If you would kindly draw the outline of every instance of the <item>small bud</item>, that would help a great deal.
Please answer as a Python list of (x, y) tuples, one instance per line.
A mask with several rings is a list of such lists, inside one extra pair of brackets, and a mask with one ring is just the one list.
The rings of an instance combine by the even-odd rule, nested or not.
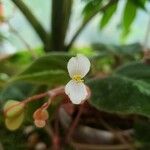
[(35, 125), (40, 128), (44, 127), (46, 123), (47, 118), (48, 120), (49, 115), (47, 111), (47, 110), (39, 108), (39, 109), (36, 110), (33, 115)]
[(36, 120), (35, 119), (34, 124), (37, 126), (35, 127), (42, 128), (46, 125), (46, 121), (42, 120)]
[(24, 119), (24, 109), (25, 105), (24, 103), (13, 100), (9, 100), (9, 102), (8, 100), (4, 106), (4, 114), (6, 118), (5, 119), (5, 124), (8, 129), (12, 131), (18, 129), (21, 125)]
[(5, 124), (8, 129), (12, 131), (13, 131), (19, 128), (21, 125), (24, 119), (24, 113), (19, 114), (18, 116), (11, 118), (6, 118), (5, 120)]
[(9, 102), (8, 100), (4, 106), (4, 113), (7, 118), (12, 118), (18, 115), (24, 111), (25, 104), (24, 103), (13, 100), (9, 100)]

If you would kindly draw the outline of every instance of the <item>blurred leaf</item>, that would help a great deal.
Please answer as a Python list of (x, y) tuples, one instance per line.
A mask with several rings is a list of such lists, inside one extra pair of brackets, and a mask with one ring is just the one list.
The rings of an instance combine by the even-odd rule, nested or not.
[(113, 15), (117, 9), (117, 2), (115, 3), (114, 4), (109, 6), (103, 13), (102, 20), (101, 18), (100, 24), (100, 28), (103, 29), (107, 24), (110, 20)]
[[(23, 131), (19, 129), (13, 132), (10, 132), (8, 129), (7, 131), (5, 126), (4, 128), (1, 123), (0, 129), (1, 128), (0, 140), (3, 145), (4, 149), (5, 150), (25, 150), (29, 149), (26, 147), (28, 146), (24, 144), (26, 143), (25, 141), (25, 137), (23, 133), (22, 135)], [(19, 139), (19, 143), (18, 141)]]
[(150, 121), (142, 120), (137, 120), (135, 123), (134, 127), (135, 131), (135, 134), (136, 138), (140, 140), (140, 142), (147, 143), (149, 143), (150, 144), (149, 142), (150, 138), (150, 133), (146, 131), (150, 131)]
[(85, 6), (82, 13), (83, 13), (84, 17), (84, 21), (85, 20), (87, 19), (100, 9), (102, 1), (103, 0), (91, 0), (93, 1), (89, 1)]
[(137, 54), (139, 54), (143, 52), (143, 49), (141, 45), (142, 44), (136, 43), (125, 45), (113, 45), (101, 43), (95, 43), (93, 44), (92, 45), (93, 50), (97, 51), (98, 52), (104, 52), (110, 54), (108, 55), (114, 54), (119, 55), (123, 55), (132, 56), (132, 57)]
[(135, 137), (137, 141), (140, 145), (141, 146), (140, 150), (145, 150), (150, 149), (150, 142), (149, 144), (150, 138), (150, 132), (147, 131), (150, 131), (150, 121), (148, 120), (149, 121), (143, 120), (137, 120), (135, 123), (134, 127), (135, 133)]
[(143, 52), (143, 48), (141, 44), (139, 43), (135, 43), (131, 44), (118, 46), (114, 46), (114, 48), (118, 54), (128, 55), (129, 56), (133, 56), (137, 54), (141, 54)]
[(19, 71), (23, 69), (33, 60), (31, 55), (29, 51), (25, 51), (21, 52), (18, 52), (14, 54), (8, 55), (6, 55), (8, 56), (2, 59), (0, 59), (0, 68), (1, 74), (4, 73), (2, 74), (6, 73), (4, 74), (11, 76), (18, 73)]
[(145, 5), (145, 4), (147, 0), (131, 0), (132, 3), (136, 6), (144, 10), (146, 10)]
[(128, 64), (121, 67), (117, 69), (115, 73), (125, 77), (127, 77), (131, 78), (135, 80), (142, 80), (148, 82), (146, 83), (150, 83), (150, 65), (143, 62), (134, 62), (129, 64)]
[(45, 71), (29, 74), (24, 74), (24, 73), (16, 78), (14, 79), (28, 81), (32, 83), (43, 84), (52, 85), (50, 86), (54, 85), (61, 84), (65, 83), (68, 78), (68, 76), (65, 71), (61, 70), (54, 70), (56, 71), (51, 70), (49, 71)]
[(124, 10), (123, 19), (122, 26), (123, 24), (123, 37), (124, 37), (129, 33), (130, 29), (130, 27), (136, 16), (137, 8), (131, 1), (132, 0), (127, 0), (127, 2)]
[(30, 96), (30, 94), (34, 88), (35, 87), (31, 84), (21, 81), (15, 81), (17, 82), (13, 82), (5, 87), (1, 92), (0, 97), (0, 101), (1, 101), (5, 102), (5, 100), (13, 99), (17, 100), (21, 100), (25, 99), (29, 94)]
[(44, 84), (52, 86), (53, 85), (62, 84), (66, 82), (69, 78), (69, 76), (67, 72), (67, 63), (71, 55), (70, 55), (63, 53), (52, 53), (45, 56), (41, 57), (34, 62), (24, 71), (13, 79), (14, 80), (23, 80), (31, 82), (40, 84)]
[(92, 46), (93, 50), (99, 53), (103, 53), (110, 54), (113, 52), (113, 46), (108, 44), (100, 43), (93, 43)]
[(0, 89), (4, 87), (9, 78), (9, 76), (5, 73), (0, 73)]
[(146, 116), (150, 116), (150, 107), (149, 103), (150, 97), (150, 91), (147, 89), (150, 89), (150, 84), (147, 84), (142, 81), (137, 81), (127, 78), (120, 77), (116, 76), (112, 77), (111, 77), (104, 79), (97, 79), (89, 81), (88, 84), (91, 89), (92, 93), (91, 102), (90, 100), (91, 105), (92, 105), (98, 109), (113, 113), (130, 114), (140, 114)]

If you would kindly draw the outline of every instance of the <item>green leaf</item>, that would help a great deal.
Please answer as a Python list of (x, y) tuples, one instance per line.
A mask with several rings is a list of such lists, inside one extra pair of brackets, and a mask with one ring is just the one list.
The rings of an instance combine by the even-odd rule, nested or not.
[(147, 0), (131, 0), (131, 1), (135, 6), (140, 8), (144, 10), (146, 10), (145, 5)]
[(98, 52), (99, 53), (105, 53), (109, 55), (113, 54), (120, 55), (129, 56), (134, 57), (134, 55), (141, 54), (143, 51), (143, 47), (140, 45), (142, 44), (136, 43), (125, 45), (115, 45), (109, 44), (97, 43), (93, 43), (92, 46), (93, 50)]
[(138, 141), (144, 144), (147, 144), (145, 143), (149, 144), (150, 147), (149, 139), (150, 141), (150, 132), (146, 132), (149, 131), (150, 131), (150, 121), (148, 120), (149, 121), (145, 120), (140, 119), (142, 120), (136, 120), (134, 127), (135, 131), (135, 136)]
[(121, 67), (116, 70), (115, 74), (118, 74), (122, 76), (131, 78), (135, 80), (142, 80), (148, 83), (150, 83), (150, 65), (143, 62), (135, 62), (128, 64)]
[(138, 143), (140, 147), (139, 150), (146, 150), (150, 149), (150, 142), (149, 144), (150, 138), (150, 132), (147, 131), (150, 131), (150, 121), (145, 119), (136, 119), (134, 126), (134, 130), (136, 143)]
[[(28, 148), (26, 144), (27, 142), (24, 134), (19, 134), (22, 133), (23, 133), (24, 130), (23, 129), (19, 129), (15, 131), (11, 132), (8, 130), (6, 130), (6, 127), (2, 126), (2, 123), (0, 127), (1, 129), (0, 139), (2, 146), (3, 144), (3, 148), (6, 150), (27, 150)], [(18, 140), (15, 139), (19, 139), (19, 143)]]
[(31, 82), (39, 84), (45, 84), (51, 86), (59, 84), (64, 84), (69, 78), (69, 76), (67, 72), (67, 63), (71, 56), (72, 55), (70, 55), (63, 53), (52, 53), (45, 56), (41, 57), (34, 62), (24, 71), (13, 79), (14, 80), (22, 80)]
[(0, 101), (4, 102), (6, 100), (13, 99), (17, 100), (21, 100), (25, 99), (29, 94), (30, 96), (30, 94), (35, 87), (31, 84), (21, 81), (16, 81), (14, 82), (10, 82), (12, 83), (8, 85), (1, 91), (0, 96)]
[(116, 53), (123, 55), (134, 57), (134, 55), (140, 54), (143, 53), (143, 48), (141, 44), (139, 43), (135, 43), (131, 44), (118, 46), (114, 46), (114, 48), (116, 51)]
[(88, 19), (90, 16), (100, 9), (102, 0), (93, 0), (89, 2), (85, 5), (85, 6), (82, 12), (84, 16), (84, 20)]
[(67, 79), (68, 81), (68, 76), (65, 71), (61, 70), (54, 70), (56, 71), (51, 70), (50, 71), (46, 71), (38, 72), (30, 74), (23, 74), (17, 77), (16, 79), (19, 80), (23, 80), (33, 83), (42, 84), (53, 85), (62, 84), (66, 82)]
[(127, 0), (127, 2), (124, 10), (123, 19), (123, 24), (122, 22), (123, 28), (123, 37), (124, 37), (129, 33), (131, 25), (134, 20), (136, 16), (137, 8), (131, 1), (132, 0)]
[(117, 9), (117, 3), (113, 3), (115, 4), (109, 6), (104, 12), (102, 18), (100, 22), (100, 28), (103, 29), (107, 24)]
[(89, 85), (92, 94), (90, 102), (91, 104), (92, 105), (98, 109), (101, 110), (107, 111), (112, 113), (129, 114), (138, 114), (146, 116), (150, 116), (150, 107), (149, 103), (150, 97), (150, 91), (147, 89), (150, 89), (150, 85), (148, 84), (142, 82), (144, 81), (137, 81), (122, 77), (116, 76), (112, 77), (111, 77), (104, 79), (97, 79), (89, 81), (88, 85)]

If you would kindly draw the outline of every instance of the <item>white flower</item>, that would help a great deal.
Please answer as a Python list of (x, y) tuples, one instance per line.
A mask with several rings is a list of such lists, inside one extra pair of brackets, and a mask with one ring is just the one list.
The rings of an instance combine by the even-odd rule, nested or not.
[(80, 104), (83, 100), (85, 100), (88, 95), (87, 89), (85, 84), (82, 82), (85, 80), (81, 79), (89, 72), (90, 68), (90, 62), (88, 58), (80, 54), (79, 53), (76, 57), (72, 57), (69, 61), (67, 67), (69, 74), (72, 79), (69, 81), (65, 87), (65, 92), (69, 97), (72, 102), (72, 103), (76, 104)]

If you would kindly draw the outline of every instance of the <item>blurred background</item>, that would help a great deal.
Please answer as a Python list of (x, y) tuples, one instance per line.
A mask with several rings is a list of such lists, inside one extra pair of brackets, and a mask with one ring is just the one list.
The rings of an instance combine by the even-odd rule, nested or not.
[[(100, 19), (102, 18), (102, 14), (100, 14), (100, 16), (95, 17), (87, 26), (83, 31), (78, 38), (75, 43), (78, 46), (89, 46), (91, 43), (96, 42), (115, 44), (126, 44), (138, 42), (143, 43), (145, 39), (150, 18), (149, 16), (150, 4), (148, 1), (144, 8), (148, 11), (139, 10), (132, 25), (132, 28), (130, 34), (123, 40), (120, 39), (121, 29), (121, 19), (123, 14), (123, 10), (125, 6), (126, 0), (119, 0), (118, 6), (116, 11), (115, 13), (107, 25), (104, 30), (100, 30)], [(5, 13), (6, 17), (11, 17), (10, 22), (12, 25), (19, 33), (31, 47), (36, 48), (34, 47), (39, 47), (41, 46), (41, 42), (34, 32), (33, 33), (32, 28), (28, 22), (22, 14), (14, 5), (10, 0), (2, 0), (3, 4), (5, 8)], [(37, 18), (41, 23), (47, 31), (52, 29), (51, 28), (50, 26), (51, 22), (51, 1), (47, 0), (44, 1), (38, 0), (35, 1), (25, 0), (25, 2), (33, 12)], [(82, 15), (81, 17), (82, 11), (83, 9), (86, 4), (86, 0), (75, 0), (74, 3), (72, 10), (71, 18), (68, 31), (67, 30), (66, 44), (75, 32), (82, 21)], [(9, 40), (12, 46), (13, 46), (12, 51), (17, 51), (21, 50), (26, 49), (26, 48), (22, 42), (12, 33), (10, 33), (9, 38)], [(149, 41), (147, 46), (150, 46)]]
[[(0, 150), (150, 150), (150, 47), (150, 0), (0, 0)], [(91, 63), (91, 68), (88, 74), (85, 78), (85, 83), (91, 91), (91, 97), (81, 105), (73, 105), (64, 93), (54, 100), (46, 109), (49, 115), (48, 119), (44, 120), (46, 124), (43, 128), (37, 128), (35, 124), (35, 118), (33, 114), (47, 102), (49, 101), (49, 96), (43, 97), (39, 100), (37, 97), (49, 90), (57, 89), (61, 85), (65, 86), (70, 79), (67, 70), (67, 64), (70, 58), (79, 53), (81, 53), (88, 57)], [(18, 111), (9, 108), (13, 103), (25, 104)], [(24, 100), (28, 100), (28, 97), (35, 100), (25, 103)]]

